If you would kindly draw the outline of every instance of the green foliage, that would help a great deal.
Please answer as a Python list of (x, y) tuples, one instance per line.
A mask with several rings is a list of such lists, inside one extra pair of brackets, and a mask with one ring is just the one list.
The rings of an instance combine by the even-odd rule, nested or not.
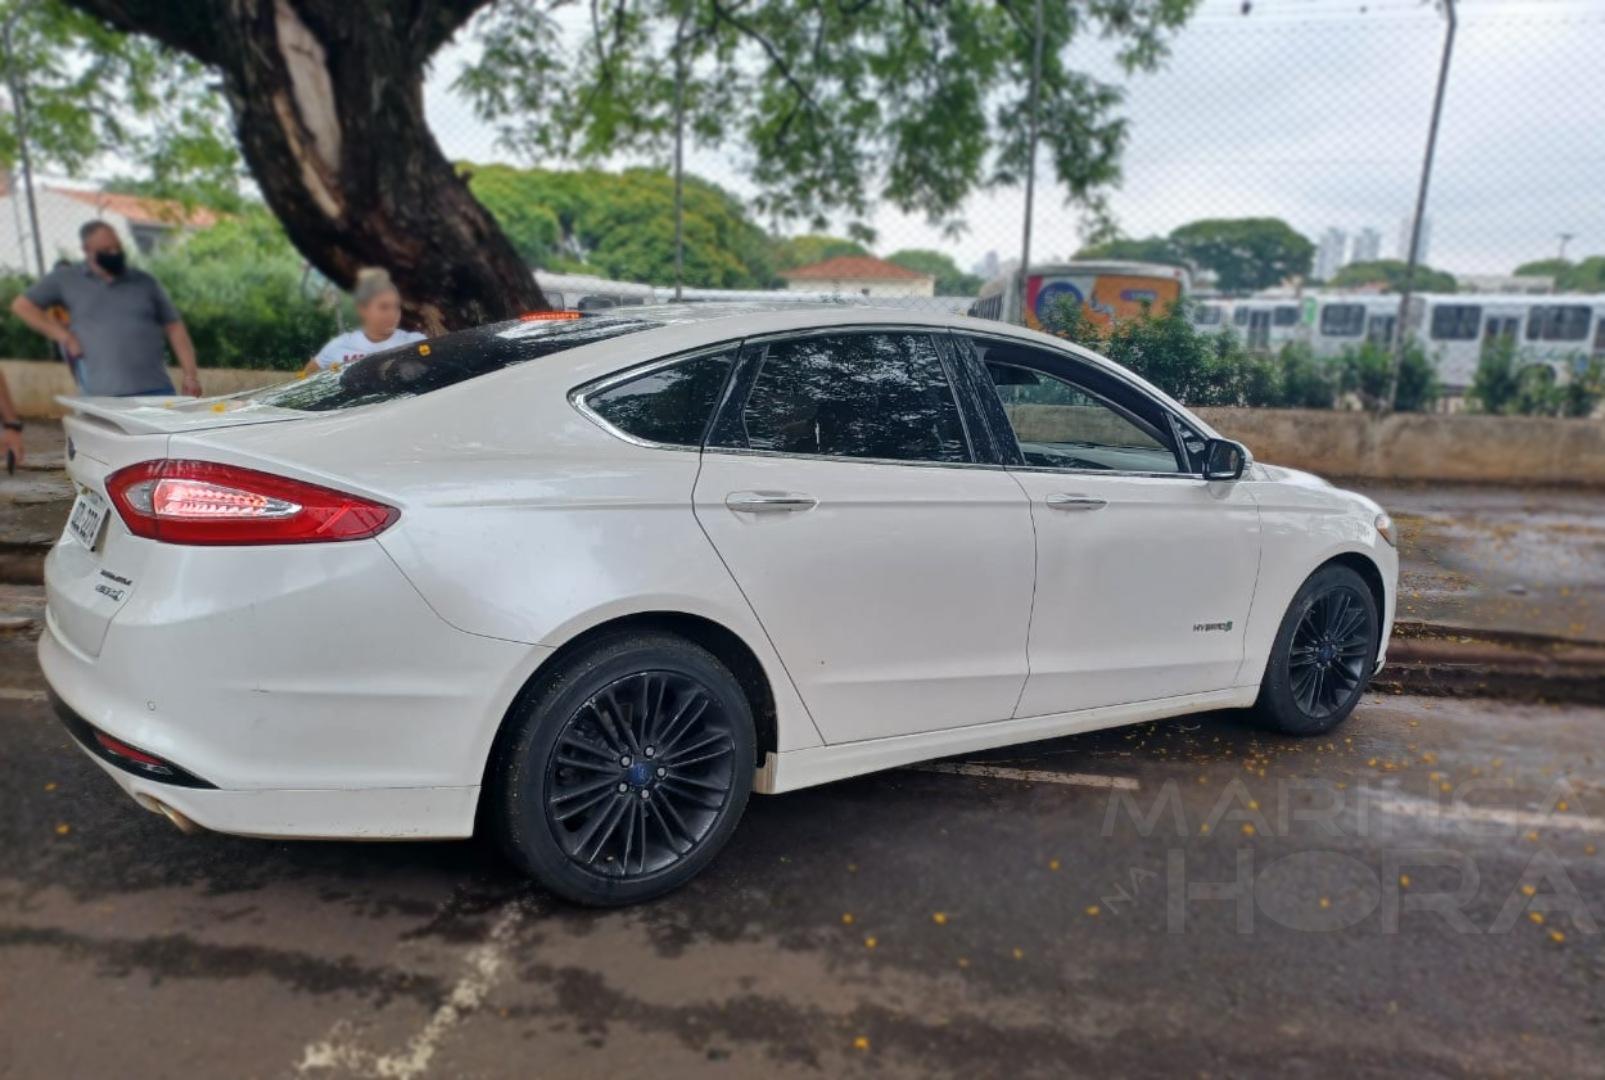
[(937, 296), (974, 297), (985, 283), (980, 276), (966, 273), (959, 269), (950, 256), (937, 251), (920, 249), (906, 249), (889, 254), (886, 261), (935, 278), (935, 290)]
[(1477, 410), (1488, 414), (1575, 417), (1589, 417), (1605, 397), (1605, 363), (1599, 357), (1585, 358), (1580, 354), (1573, 361), (1571, 378), (1561, 385), (1554, 369), (1548, 364), (1523, 362), (1518, 344), (1514, 340), (1502, 337), (1484, 344), (1468, 397)]
[(1605, 255), (1588, 256), (1576, 263), (1563, 258), (1550, 258), (1526, 263), (1516, 267), (1514, 274), (1554, 276), (1557, 292), (1605, 292)]
[(775, 241), (776, 269), (783, 270), (809, 265), (839, 256), (859, 256), (871, 254), (862, 243), (855, 240), (816, 234), (807, 234)]
[(33, 331), (9, 313), (9, 306), (17, 296), (32, 284), (33, 277), (15, 274), (0, 275), (0, 308), (6, 313), (0, 319), (0, 357), (11, 359), (57, 359), (58, 355), (51, 343)]
[(258, 207), (173, 243), (146, 261), (146, 268), (163, 283), (191, 331), (201, 365), (294, 370), (301, 368), (315, 351), (340, 329), (333, 301), (313, 278), (273, 217)]
[[(571, 171), (464, 165), (472, 192), (491, 210), (526, 262), (546, 270), (595, 274), (626, 281), (667, 284), (674, 280), (673, 177), (660, 170), (637, 168), (614, 173), (593, 169)], [(685, 284), (700, 288), (764, 288), (775, 280), (770, 237), (749, 219), (739, 199), (708, 181), (689, 176), (684, 181)]]
[(1557, 279), (1557, 290), (1575, 292), (1605, 292), (1605, 255), (1589, 256), (1567, 270)]
[(1170, 233), (1169, 240), (1179, 254), (1193, 265), (1216, 273), (1219, 288), (1227, 292), (1249, 292), (1277, 284), (1292, 276), (1309, 274), (1315, 245), (1284, 222), (1275, 218), (1245, 218), (1241, 219), (1205, 219), (1182, 226)]
[[(739, 143), (750, 157), (759, 210), (778, 218), (822, 223), (840, 210), (862, 218), (877, 199), (949, 224), (976, 188), (1017, 182), (1025, 168), (1033, 20), (1016, 5), (973, 0), (909, 4), (896, 0), (798, 5), (790, 0), (629, 0), (608, 7), (582, 43), (560, 52), (553, 15), (542, 5), (502, 2), (489, 7), (475, 25), (483, 49), (455, 82), (483, 118), (498, 125), (504, 144), (527, 160), (602, 160), (624, 149), (664, 158), (673, 128), (677, 55), (686, 73), (685, 112), (691, 138), (705, 146)], [(1165, 55), (1169, 35), (1193, 12), (1198, 0), (1104, 0), (1090, 5), (1046, 4), (1040, 96), (1043, 150), (1071, 199), (1094, 207), (1115, 179), (1127, 128), (1116, 114), (1121, 88), (1067, 67), (1072, 40), (1102, 36), (1117, 41), (1126, 71), (1153, 69)]]
[(1049, 312), (1044, 326), (1051, 332), (1091, 348), (1134, 371), (1188, 406), (1254, 406), (1323, 409), (1332, 408), (1337, 390), (1335, 373), (1303, 344), (1289, 343), (1274, 358), (1249, 352), (1230, 328), (1203, 334), (1190, 323), (1185, 302), (1162, 313), (1121, 320), (1108, 331), (1087, 319), (1081, 306), (1066, 300)]
[(1514, 269), (1513, 274), (1520, 276), (1554, 276), (1558, 278), (1572, 268), (1574, 264), (1569, 260), (1562, 258), (1548, 258), (1521, 264)]
[[(1337, 362), (1339, 387), (1343, 393), (1355, 395), (1366, 409), (1377, 409), (1386, 401), (1394, 358), (1393, 350), (1379, 343), (1367, 341), (1358, 347), (1346, 347)], [(1442, 393), (1434, 365), (1420, 342), (1412, 339), (1406, 343), (1399, 367), (1399, 378), (1394, 408), (1398, 412), (1428, 411)]]
[(1137, 261), (1189, 267), (1189, 261), (1169, 238), (1156, 236), (1138, 239), (1130, 238), (1116, 238), (1084, 247), (1075, 254), (1076, 259), (1108, 259)]
[[(10, 23), (10, 51), (0, 49), (0, 84), (9, 86), (14, 75), (23, 93), (30, 114), (29, 143), (34, 170), (80, 174), (96, 159), (109, 155), (134, 164), (155, 183), (198, 184), (236, 191), (241, 164), (222, 99), (207, 87), (202, 65), (145, 37), (118, 33), (102, 21), (55, 0), (0, 0), (0, 23)], [(9, 169), (18, 161), (19, 145), (15, 116), (9, 103), (0, 113), (0, 163)]]
[(1338, 383), (1330, 364), (1317, 358), (1309, 346), (1300, 342), (1289, 342), (1282, 347), (1278, 355), (1278, 404), (1293, 408), (1332, 409), (1338, 390)]
[[(1372, 285), (1382, 285), (1385, 292), (1397, 292), (1402, 290), (1407, 267), (1405, 262), (1395, 259), (1384, 259), (1375, 261), (1352, 263), (1340, 269), (1329, 284), (1337, 288), (1348, 288)], [(1413, 292), (1454, 293), (1457, 288), (1456, 280), (1450, 273), (1419, 264), (1415, 268)]]

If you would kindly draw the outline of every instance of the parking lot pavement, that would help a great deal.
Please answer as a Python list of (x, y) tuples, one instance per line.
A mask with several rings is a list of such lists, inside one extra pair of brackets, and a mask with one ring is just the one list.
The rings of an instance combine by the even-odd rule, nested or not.
[(27, 641), (11, 634), (0, 646), (0, 1076), (678, 1076), (1317, 1075), (1605, 1075), (1605, 857), (1605, 710), (1374, 697), (1339, 734), (1306, 741), (1264, 735), (1232, 717), (1201, 716), (1001, 751), (934, 770), (902, 770), (754, 802), (731, 847), (706, 875), (678, 894), (638, 909), (597, 913), (564, 906), (518, 880), (480, 843), (295, 844), (180, 833), (129, 803), (49, 717)]

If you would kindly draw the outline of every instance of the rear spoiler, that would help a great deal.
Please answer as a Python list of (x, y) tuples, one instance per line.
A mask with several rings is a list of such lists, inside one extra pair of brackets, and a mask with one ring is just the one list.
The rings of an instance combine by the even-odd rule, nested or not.
[(168, 435), (255, 424), (278, 422), (305, 418), (308, 414), (228, 397), (198, 399), (176, 396), (126, 398), (59, 395), (55, 400), (72, 416), (88, 419), (130, 435), (164, 434)]
[(157, 399), (89, 398), (59, 394), (55, 399), (71, 415), (92, 418), (109, 424), (129, 435), (170, 433), (173, 425), (157, 423), (157, 416), (147, 417), (140, 414), (155, 412), (158, 416), (169, 411), (160, 407), (142, 404), (152, 400), (173, 400), (168, 398)]

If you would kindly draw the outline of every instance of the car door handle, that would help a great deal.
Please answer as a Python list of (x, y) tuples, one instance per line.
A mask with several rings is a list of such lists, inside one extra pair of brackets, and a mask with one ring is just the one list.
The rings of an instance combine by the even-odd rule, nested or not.
[(757, 514), (784, 513), (806, 511), (816, 507), (818, 500), (805, 494), (775, 491), (744, 491), (731, 493), (724, 502), (732, 512)]
[(1057, 493), (1046, 496), (1045, 504), (1051, 509), (1063, 511), (1094, 511), (1104, 508), (1107, 504), (1107, 500), (1078, 494)]

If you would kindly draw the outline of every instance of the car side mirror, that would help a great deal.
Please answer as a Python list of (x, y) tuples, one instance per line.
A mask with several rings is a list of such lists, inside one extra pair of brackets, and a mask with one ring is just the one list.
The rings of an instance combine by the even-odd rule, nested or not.
[(1249, 458), (1249, 453), (1241, 443), (1224, 439), (1210, 439), (1205, 446), (1203, 476), (1208, 481), (1235, 481), (1242, 476)]

